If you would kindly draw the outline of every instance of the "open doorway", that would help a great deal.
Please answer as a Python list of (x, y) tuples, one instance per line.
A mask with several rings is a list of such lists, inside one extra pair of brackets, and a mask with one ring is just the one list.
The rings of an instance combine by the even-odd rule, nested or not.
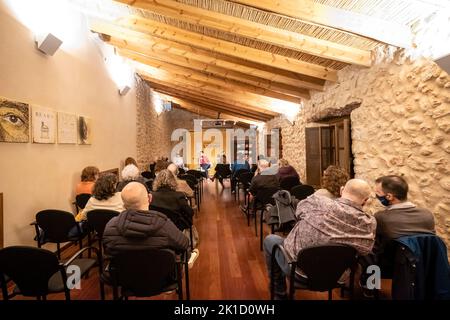
[(346, 170), (351, 178), (354, 176), (354, 172), (351, 135), (350, 117), (346, 116), (319, 123), (319, 125), (314, 127), (305, 128), (306, 150), (306, 169), (307, 183), (318, 188), (321, 184), (322, 172), (330, 165), (334, 165), (342, 168)]

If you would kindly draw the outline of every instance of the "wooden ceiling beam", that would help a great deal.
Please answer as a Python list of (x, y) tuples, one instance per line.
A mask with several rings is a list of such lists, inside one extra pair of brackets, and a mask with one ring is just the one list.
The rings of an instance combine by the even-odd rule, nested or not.
[(162, 55), (166, 54), (180, 57), (189, 60), (201, 61), (210, 65), (262, 78), (273, 82), (280, 83), (301, 88), (323, 91), (324, 80), (298, 74), (273, 67), (255, 63), (245, 60), (220, 54), (171, 41), (162, 39), (158, 39), (154, 41), (143, 40), (138, 42), (134, 42), (129, 40), (119, 34), (112, 36), (105, 37), (105, 42), (120, 48), (141, 53), (147, 55), (157, 54)]
[(302, 52), (324, 58), (351, 64), (359, 65), (368, 67), (372, 64), (371, 52), (347, 46), (301, 34), (235, 17), (170, 0), (159, 1), (153, 0), (140, 0), (136, 1), (126, 0), (115, 1), (149, 11), (174, 19), (179, 20), (196, 25), (216, 29), (225, 32), (236, 34), (240, 36), (263, 41), (278, 46)]
[(144, 54), (126, 49), (119, 49), (118, 51), (121, 56), (146, 64), (149, 58), (151, 63), (155, 62), (153, 60), (172, 64), (173, 65), (189, 68), (201, 72), (205, 72), (221, 78), (227, 78), (225, 79), (235, 80), (266, 89), (277, 92), (301, 97), (301, 94), (310, 96), (307, 90), (286, 84), (274, 82), (266, 79), (231, 70), (184, 57), (166, 53), (163, 54), (151, 52), (150, 54)]
[(181, 66), (175, 65), (147, 57), (142, 57), (134, 56), (137, 61), (157, 69), (163, 70), (170, 73), (174, 77), (182, 76), (191, 79), (206, 82), (211, 85), (214, 84), (240, 92), (248, 92), (277, 99), (283, 100), (295, 103), (300, 103), (302, 98), (310, 98), (309, 91), (307, 90), (298, 91), (296, 96), (281, 93), (234, 80), (219, 77)]
[(164, 90), (173, 90), (202, 100), (211, 101), (215, 103), (230, 105), (234, 108), (240, 109), (247, 112), (255, 112), (270, 117), (278, 116), (280, 113), (269, 107), (265, 107), (262, 103), (257, 103), (242, 97), (237, 97), (234, 95), (227, 92), (220, 92), (209, 89), (200, 88), (183, 82), (162, 80), (144, 73), (144, 74), (139, 75), (145, 80), (151, 84), (151, 86)]
[(219, 97), (215, 97), (210, 95), (206, 96), (200, 92), (189, 90), (179, 87), (175, 85), (164, 85), (160, 83), (153, 81), (147, 80), (152, 87), (158, 90), (162, 90), (176, 94), (182, 95), (184, 97), (189, 97), (189, 98), (197, 101), (215, 105), (225, 108), (229, 109), (231, 111), (242, 112), (248, 114), (254, 115), (268, 119), (279, 116), (279, 113), (269, 111), (265, 109), (261, 109), (251, 105), (247, 105), (242, 103), (237, 103), (233, 101), (228, 100), (224, 101), (225, 99)]
[(156, 91), (169, 97), (171, 97), (168, 99), (175, 103), (177, 100), (183, 100), (192, 104), (193, 105), (215, 112), (216, 114), (220, 113), (222, 115), (234, 116), (237, 117), (251, 121), (264, 122), (268, 121), (271, 119), (260, 118), (252, 116), (234, 112), (235, 111), (231, 112), (231, 110), (223, 109), (219, 107), (212, 105), (202, 103), (195, 100), (192, 100), (186, 97), (177, 96), (171, 93), (166, 92), (155, 89), (155, 91)]
[[(205, 82), (190, 79), (180, 76), (171, 77), (164, 74), (153, 74), (138, 68), (137, 73), (147, 80), (156, 82), (161, 80), (165, 83), (172, 83), (182, 88), (184, 88), (198, 92), (207, 97), (211, 95), (215, 97), (220, 97), (220, 99), (229, 99), (236, 102), (242, 102), (249, 105), (256, 106), (260, 109), (265, 109), (272, 112), (280, 113), (277, 105), (282, 102), (282, 101), (261, 96), (250, 93), (246, 93), (236, 92), (232, 90), (215, 85), (211, 85)], [(288, 108), (290, 107), (289, 102), (288, 103)]]
[(312, 23), (331, 28), (347, 32), (399, 47), (408, 48), (412, 45), (412, 31), (405, 25), (391, 22), (359, 13), (325, 5), (311, 0), (303, 0), (300, 2), (296, 0), (231, 0), (237, 3), (267, 11), (291, 17), (301, 20), (306, 23)]
[(153, 83), (149, 82), (150, 86), (156, 91), (178, 98), (198, 103), (202, 105), (207, 106), (223, 113), (231, 113), (240, 116), (244, 118), (249, 118), (260, 121), (267, 121), (274, 117), (263, 114), (240, 109), (237, 109), (221, 103), (219, 104), (211, 100), (204, 99), (200, 99), (192, 95), (187, 94), (176, 90), (167, 88), (163, 88)]
[[(200, 114), (207, 117), (211, 119), (216, 119), (217, 117), (217, 113), (201, 107), (197, 105), (195, 105), (181, 99), (175, 98), (173, 99), (172, 99), (174, 103), (178, 104), (181, 108), (186, 110), (192, 113), (199, 114)], [(223, 114), (223, 117), (226, 117), (227, 120), (231, 120), (240, 122), (248, 124), (255, 125), (261, 124), (261, 122), (252, 120), (244, 119), (243, 118), (228, 114)]]
[(269, 52), (214, 38), (187, 31), (154, 21), (135, 17), (129, 21), (112, 23), (96, 19), (90, 19), (90, 25), (92, 30), (102, 33), (111, 35), (115, 32), (124, 32), (128, 29), (137, 32), (135, 40), (129, 32), (128, 37), (134, 40), (138, 41), (143, 39), (150, 40), (154, 37), (157, 37), (187, 44), (215, 52), (271, 66), (297, 73), (326, 80), (333, 81), (337, 80), (337, 71), (315, 64), (275, 54)]

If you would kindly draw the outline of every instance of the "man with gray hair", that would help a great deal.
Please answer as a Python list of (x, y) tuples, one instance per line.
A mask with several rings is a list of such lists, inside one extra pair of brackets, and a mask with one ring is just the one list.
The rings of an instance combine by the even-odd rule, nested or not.
[[(290, 268), (288, 261), (296, 260), (300, 250), (311, 246), (332, 243), (337, 243), (352, 246), (362, 255), (368, 254), (372, 249), (374, 242), (376, 226), (375, 218), (363, 212), (362, 208), (371, 194), (371, 188), (366, 181), (359, 179), (350, 179), (341, 190), (341, 197), (335, 200), (318, 195), (313, 195), (298, 203), (296, 214), (297, 223), (285, 239), (277, 235), (270, 235), (265, 238), (264, 245), (267, 266), (269, 275), (273, 267), (274, 274), (275, 296), (279, 299), (286, 298), (286, 290), (285, 275), (289, 274)], [(288, 257), (284, 257), (279, 250), (276, 256), (276, 263), (272, 266), (271, 259), (271, 254), (273, 247), (278, 244), (283, 245)]]

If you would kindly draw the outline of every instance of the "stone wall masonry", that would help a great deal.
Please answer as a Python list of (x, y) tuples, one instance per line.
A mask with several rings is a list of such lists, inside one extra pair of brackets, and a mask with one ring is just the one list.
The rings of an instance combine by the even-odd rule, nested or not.
[[(390, 174), (403, 174), (410, 186), (409, 199), (418, 205), (429, 209), (435, 214), (437, 233), (444, 238), (450, 248), (450, 76), (431, 61), (423, 58), (412, 61), (397, 52), (392, 59), (368, 68), (350, 66), (338, 72), (339, 82), (327, 84), (324, 92), (313, 93), (311, 99), (305, 103), (293, 126), (283, 116), (266, 123), (266, 129), (282, 127), (284, 157), (298, 170), (303, 180), (305, 180), (305, 127), (313, 125), (305, 121), (329, 108), (341, 109), (352, 103), (361, 103), (360, 107), (352, 111), (351, 120), (355, 175), (372, 183), (379, 176)], [(372, 208), (368, 210), (372, 212), (377, 208)]]
[(154, 107), (154, 93), (146, 82), (137, 77), (136, 81), (137, 109), (137, 118), (136, 122), (137, 128), (137, 160), (140, 170), (148, 170), (150, 162), (156, 157), (165, 156), (170, 158), (170, 153), (176, 142), (171, 142), (171, 133), (177, 128), (184, 128), (189, 130), (193, 130), (194, 124), (194, 119), (199, 118), (196, 114), (180, 109), (174, 108), (169, 112), (164, 112), (158, 116)]

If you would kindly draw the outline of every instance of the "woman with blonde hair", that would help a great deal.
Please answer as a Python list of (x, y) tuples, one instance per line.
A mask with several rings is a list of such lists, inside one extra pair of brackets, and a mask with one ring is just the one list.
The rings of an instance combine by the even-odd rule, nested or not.
[(346, 182), (349, 180), (349, 176), (347, 172), (343, 169), (336, 166), (332, 165), (328, 166), (324, 172), (322, 179), (322, 188), (316, 191), (315, 194), (327, 197), (333, 199), (340, 197), (340, 191), (341, 187), (345, 186)]
[(157, 211), (162, 208), (163, 213), (170, 212), (170, 216), (168, 216), (177, 227), (181, 230), (189, 228), (193, 222), (193, 209), (189, 206), (188, 201), (184, 193), (176, 191), (177, 187), (177, 182), (173, 173), (167, 169), (164, 169), (157, 175), (153, 183), (152, 201), (150, 207), (150, 209)]

